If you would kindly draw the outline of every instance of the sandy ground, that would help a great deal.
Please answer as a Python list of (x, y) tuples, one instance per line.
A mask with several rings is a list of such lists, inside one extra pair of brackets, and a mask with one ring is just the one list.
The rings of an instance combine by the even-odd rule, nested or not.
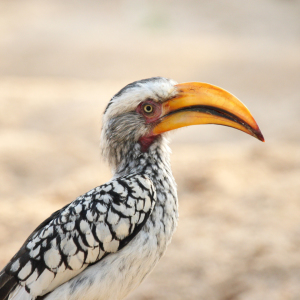
[(180, 201), (180, 219), (178, 228), (165, 256), (141, 286), (126, 299), (131, 300), (170, 299), (255, 300), (300, 299), (300, 104), (299, 93), (300, 71), (300, 1), (261, 0), (244, 2), (236, 1), (132, 1), (96, 1), (44, 1), (0, 1), (0, 206), (0, 267), (4, 266), (34, 228), (54, 211), (94, 187), (110, 179), (110, 170), (101, 160), (99, 153), (99, 134), (101, 127), (101, 116), (107, 102), (123, 86), (133, 80), (159, 75), (170, 77), (178, 81), (206, 81), (223, 87), (234, 93), (249, 107), (265, 135), (266, 143), (261, 143), (242, 133), (224, 127), (208, 126), (185, 128), (172, 134), (172, 169), (177, 182)]

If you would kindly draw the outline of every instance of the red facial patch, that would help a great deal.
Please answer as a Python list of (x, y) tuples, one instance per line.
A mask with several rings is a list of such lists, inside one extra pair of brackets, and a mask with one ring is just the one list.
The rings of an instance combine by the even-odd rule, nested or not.
[[(139, 105), (136, 110), (136, 112), (140, 114), (145, 118), (145, 123), (150, 124), (156, 122), (160, 117), (162, 113), (162, 107), (161, 103), (157, 103), (152, 100), (149, 99), (139, 104)], [(139, 142), (141, 146), (141, 151), (146, 152), (151, 145), (155, 140), (158, 137), (154, 135), (150, 135), (148, 136), (140, 137)]]
[(139, 144), (140, 142), (142, 152), (146, 152), (151, 145), (155, 140), (158, 137), (153, 135), (151, 136), (147, 136), (141, 137), (139, 140)]
[(137, 112), (142, 115), (145, 119), (146, 123), (152, 123), (158, 120), (161, 115), (162, 111), (162, 107), (160, 103), (157, 103), (152, 100), (147, 100), (141, 103), (140, 103), (136, 110), (136, 112)]

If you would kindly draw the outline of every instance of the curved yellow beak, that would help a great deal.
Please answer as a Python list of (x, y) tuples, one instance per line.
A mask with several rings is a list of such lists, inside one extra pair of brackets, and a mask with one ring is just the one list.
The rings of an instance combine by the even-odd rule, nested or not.
[(264, 142), (264, 138), (257, 124), (246, 106), (234, 96), (228, 92), (218, 87), (205, 83), (192, 82), (190, 83), (184, 83), (176, 85), (177, 92), (177, 96), (163, 103), (162, 108), (162, 115), (158, 124), (153, 129), (152, 135), (157, 135), (167, 131), (191, 125), (206, 124), (217, 124), (235, 128), (245, 132)]

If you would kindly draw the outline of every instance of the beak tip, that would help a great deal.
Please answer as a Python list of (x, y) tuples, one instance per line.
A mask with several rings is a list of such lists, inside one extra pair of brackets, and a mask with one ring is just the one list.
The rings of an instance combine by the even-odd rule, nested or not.
[(256, 133), (255, 131), (255, 137), (259, 140), (263, 142), (265, 142), (264, 136), (262, 134), (260, 130), (259, 129)]

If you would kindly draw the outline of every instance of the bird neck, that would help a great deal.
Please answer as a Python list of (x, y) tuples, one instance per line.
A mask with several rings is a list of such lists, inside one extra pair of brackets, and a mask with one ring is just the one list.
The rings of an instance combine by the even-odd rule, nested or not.
[(165, 137), (159, 136), (144, 153), (141, 143), (137, 143), (131, 147), (131, 151), (128, 151), (121, 163), (117, 166), (114, 177), (118, 177), (133, 174), (144, 174), (152, 181), (156, 191), (156, 202), (151, 215), (151, 221), (147, 222), (143, 228), (144, 232), (152, 232), (156, 237), (158, 248), (157, 247), (158, 254), (157, 259), (163, 255), (167, 245), (170, 241), (173, 233), (177, 225), (178, 213), (178, 201), (176, 184), (171, 171), (170, 160), (170, 150), (167, 139)]
[[(160, 136), (144, 151), (143, 145), (139, 142), (133, 144), (129, 147), (124, 147), (120, 150), (122, 153), (122, 160), (120, 160), (115, 169), (114, 177), (118, 177), (131, 174), (143, 173), (149, 176), (154, 182), (157, 181), (157, 176), (158, 172), (166, 173), (173, 178), (171, 171), (170, 162), (170, 155), (171, 151), (168, 145), (168, 141), (164, 136)], [(124, 149), (128, 148), (128, 152), (124, 153)]]

